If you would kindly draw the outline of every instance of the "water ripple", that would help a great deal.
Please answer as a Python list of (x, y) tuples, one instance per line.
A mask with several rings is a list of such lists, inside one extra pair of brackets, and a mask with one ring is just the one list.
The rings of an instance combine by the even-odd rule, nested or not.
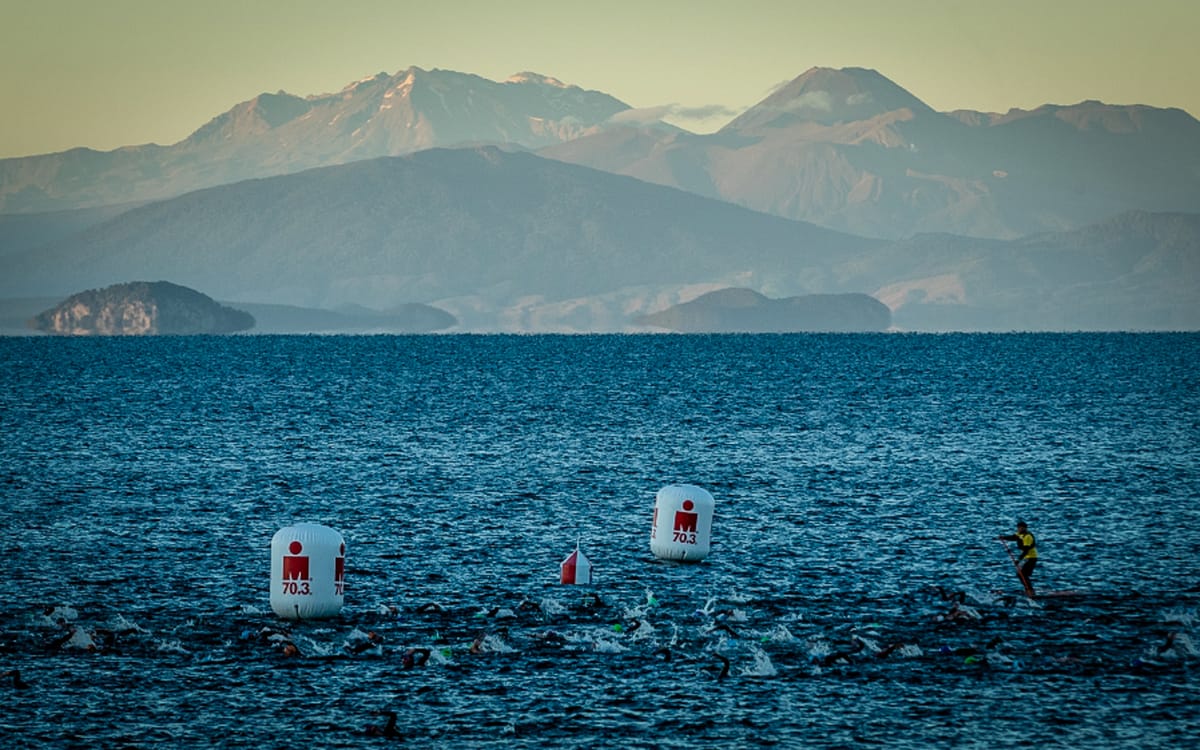
[[(614, 336), (260, 337), (152, 339), (0, 339), (1, 494), (0, 668), (6, 707), (0, 738), (17, 747), (363, 745), (366, 727), (393, 711), (406, 745), (490, 747), (993, 747), (999, 744), (1180, 747), (1200, 739), (1197, 613), (1200, 609), (1200, 337), (1193, 335)], [(347, 539), (347, 606), (329, 621), (286, 623), (272, 615), (266, 599), (270, 537), (298, 519), (332, 525)], [(718, 497), (712, 555), (688, 567), (651, 559), (647, 543), (654, 492), (672, 481), (701, 484)], [(1028, 519), (1039, 536), (1038, 588), (1070, 594), (1027, 600), (998, 541), (1018, 516)], [(589, 552), (600, 582), (593, 589), (559, 586), (557, 565), (578, 541)], [(428, 649), (428, 662), (410, 668), (412, 649)]]

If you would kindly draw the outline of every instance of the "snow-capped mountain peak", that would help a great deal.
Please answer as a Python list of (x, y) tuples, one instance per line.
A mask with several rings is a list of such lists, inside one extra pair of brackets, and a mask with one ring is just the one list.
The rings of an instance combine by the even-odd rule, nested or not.
[(540, 74), (533, 72), (526, 71), (514, 74), (504, 81), (504, 83), (516, 84), (531, 83), (555, 87), (565, 89), (570, 87), (558, 79), (553, 77)]

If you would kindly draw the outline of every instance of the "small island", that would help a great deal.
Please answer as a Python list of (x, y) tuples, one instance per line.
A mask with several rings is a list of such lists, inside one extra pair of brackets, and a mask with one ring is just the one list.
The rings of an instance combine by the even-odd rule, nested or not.
[(46, 333), (69, 336), (124, 336), (230, 334), (251, 329), (256, 321), (249, 313), (221, 305), (201, 292), (165, 281), (150, 282), (136, 281), (78, 293), (29, 320), (29, 328)]
[(772, 299), (747, 288), (728, 288), (708, 293), (688, 302), (636, 318), (634, 323), (684, 333), (781, 333), (804, 332), (879, 332), (887, 330), (891, 324), (891, 311), (887, 306), (870, 295), (858, 293), (836, 294), (818, 294)]

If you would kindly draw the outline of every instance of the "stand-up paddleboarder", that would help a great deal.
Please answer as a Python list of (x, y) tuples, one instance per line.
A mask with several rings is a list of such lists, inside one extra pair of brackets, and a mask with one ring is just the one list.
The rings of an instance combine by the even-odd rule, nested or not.
[[(1011, 541), (1016, 543), (1020, 554), (1020, 559), (1013, 557), (1011, 550), (1008, 555), (1012, 558), (1018, 574), (1028, 596), (1033, 597), (1032, 575), (1038, 561), (1038, 555), (1034, 535), (1029, 532), (1027, 524), (1023, 521), (1018, 521), (1016, 527), (1016, 535), (1001, 535), (996, 538), (1003, 542)], [(1005, 550), (1008, 551), (1007, 544)]]

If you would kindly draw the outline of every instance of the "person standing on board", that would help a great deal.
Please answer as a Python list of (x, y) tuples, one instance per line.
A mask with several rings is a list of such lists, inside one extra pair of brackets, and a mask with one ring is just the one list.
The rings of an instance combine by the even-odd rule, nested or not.
[(1029, 532), (1027, 524), (1023, 521), (1018, 521), (1016, 527), (1016, 535), (1003, 535), (996, 537), (1002, 541), (1010, 541), (1015, 542), (1021, 554), (1016, 562), (1018, 574), (1029, 594), (1033, 595), (1032, 575), (1038, 561), (1038, 554), (1034, 535)]

